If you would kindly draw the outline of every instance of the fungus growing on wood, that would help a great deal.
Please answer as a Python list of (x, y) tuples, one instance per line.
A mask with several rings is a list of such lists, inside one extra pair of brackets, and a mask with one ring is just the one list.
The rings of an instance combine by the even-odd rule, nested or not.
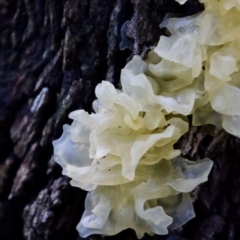
[[(189, 125), (187, 116), (192, 114), (193, 125), (214, 124), (217, 130), (223, 129), (236, 136), (240, 137), (240, 63), (240, 4), (238, 0), (210, 1), (201, 0), (205, 5), (205, 9), (202, 13), (183, 18), (171, 18), (165, 23), (171, 36), (162, 36), (157, 46), (148, 54), (148, 58), (144, 61), (138, 56), (134, 56), (121, 72), (121, 80), (122, 90), (116, 89), (111, 83), (104, 81), (96, 87), (96, 99), (93, 104), (94, 113), (90, 114), (82, 110), (73, 111), (69, 116), (73, 121), (72, 125), (64, 125), (62, 137), (53, 143), (55, 160), (63, 169), (63, 174), (70, 177), (72, 185), (89, 191), (85, 204), (85, 211), (77, 228), (82, 238), (94, 234), (114, 235), (127, 228), (133, 228), (140, 239), (146, 233), (151, 234), (167, 234), (169, 229), (174, 229), (182, 225), (195, 216), (189, 193), (198, 185), (206, 181), (213, 164), (208, 158), (196, 161), (190, 161), (181, 157), (181, 151), (174, 148), (174, 144), (188, 131)], [(181, 5), (187, 1), (178, 1)]]

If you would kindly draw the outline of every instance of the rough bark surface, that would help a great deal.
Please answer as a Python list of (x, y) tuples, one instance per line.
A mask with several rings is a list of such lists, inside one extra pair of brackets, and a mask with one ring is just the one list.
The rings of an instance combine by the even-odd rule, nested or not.
[[(120, 71), (134, 54), (139, 54), (144, 58), (149, 50), (158, 40), (160, 35), (165, 33), (158, 27), (165, 14), (170, 12), (178, 16), (185, 16), (199, 12), (203, 7), (195, 0), (190, 0), (182, 7), (172, 0), (0, 0), (0, 168), (0, 240), (77, 240), (81, 239), (75, 229), (84, 208), (85, 191), (69, 186), (69, 179), (61, 175), (61, 168), (52, 160), (52, 141), (62, 134), (62, 125), (70, 122), (67, 116), (73, 110), (82, 108), (91, 112), (91, 103), (94, 98), (94, 89), (97, 83), (105, 79), (119, 86)], [(211, 127), (206, 126), (199, 128), (191, 127), (189, 133), (184, 136), (178, 144), (185, 155), (193, 160), (207, 156), (215, 163), (208, 182), (201, 186), (192, 193), (197, 217), (181, 228), (165, 236), (144, 237), (145, 239), (189, 240), (240, 239), (240, 161), (240, 141), (222, 131), (213, 137)], [(88, 239), (118, 239), (135, 240), (136, 236), (131, 229), (112, 237), (94, 236)]]

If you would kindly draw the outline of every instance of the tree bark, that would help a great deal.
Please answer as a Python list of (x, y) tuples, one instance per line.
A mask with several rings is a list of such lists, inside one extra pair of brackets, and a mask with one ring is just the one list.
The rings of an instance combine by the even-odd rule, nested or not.
[[(204, 9), (196, 0), (189, 0), (183, 7), (172, 0), (0, 0), (0, 163), (0, 240), (74, 240), (81, 239), (75, 229), (84, 209), (85, 191), (69, 186), (69, 179), (61, 175), (61, 168), (52, 159), (52, 141), (62, 134), (62, 125), (70, 122), (67, 116), (71, 111), (82, 108), (91, 112), (91, 104), (95, 97), (94, 92), (95, 86), (105, 78), (119, 88), (120, 71), (133, 55), (137, 54), (145, 58), (152, 45), (157, 43), (160, 35), (166, 33), (158, 27), (165, 15), (168, 11), (178, 17), (194, 14)], [(187, 240), (240, 239), (240, 209), (239, 205), (240, 161), (240, 140), (231, 136), (223, 131), (214, 135), (212, 126), (204, 126), (199, 128), (191, 127), (189, 132), (178, 143), (183, 155), (193, 160), (209, 156), (215, 163), (207, 183), (203, 184), (192, 193), (197, 218), (166, 236), (143, 237), (147, 239)], [(110, 237), (100, 236), (92, 236), (87, 239), (137, 239), (132, 230), (127, 230), (115, 236)]]

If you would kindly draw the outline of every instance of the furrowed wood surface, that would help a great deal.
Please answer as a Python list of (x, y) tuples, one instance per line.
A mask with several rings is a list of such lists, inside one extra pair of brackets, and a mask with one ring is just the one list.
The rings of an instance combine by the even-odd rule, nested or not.
[[(151, 46), (157, 43), (160, 35), (165, 33), (158, 28), (165, 14), (171, 12), (178, 17), (185, 16), (199, 12), (203, 7), (195, 0), (190, 0), (184, 6), (180, 6), (173, 0), (32, 0), (0, 0), (0, 168), (0, 240), (77, 240), (81, 239), (75, 229), (84, 209), (85, 191), (69, 186), (69, 179), (61, 175), (61, 168), (52, 160), (52, 141), (62, 134), (62, 125), (70, 122), (67, 116), (71, 111), (82, 108), (91, 112), (91, 104), (94, 99), (94, 87), (105, 78), (120, 88), (119, 78), (121, 70), (134, 54), (140, 54), (144, 59)], [(146, 237), (143, 239), (187, 240), (240, 239), (240, 209), (239, 205), (240, 163), (240, 140), (220, 131), (215, 137), (211, 136), (212, 128), (208, 126), (198, 128), (192, 127), (177, 145), (183, 150), (183, 155), (194, 160), (207, 156), (215, 162), (209, 181), (201, 186), (192, 193), (197, 217), (181, 228), (165, 236)], [(94, 236), (87, 239), (119, 239), (133, 240), (137, 239), (132, 230), (126, 230), (115, 237)], [(127, 49), (120, 51), (119, 44), (125, 46), (124, 39), (128, 42)]]

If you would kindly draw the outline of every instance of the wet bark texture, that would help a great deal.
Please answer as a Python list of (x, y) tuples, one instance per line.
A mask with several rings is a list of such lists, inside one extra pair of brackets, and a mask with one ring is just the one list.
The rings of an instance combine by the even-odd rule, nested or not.
[[(134, 54), (139, 54), (144, 58), (149, 50), (165, 32), (158, 27), (165, 14), (170, 12), (178, 16), (186, 16), (198, 12), (203, 8), (194, 0), (190, 0), (183, 7), (171, 0), (0, 0), (0, 168), (0, 240), (77, 240), (81, 239), (75, 229), (84, 208), (85, 191), (69, 186), (69, 179), (61, 175), (61, 168), (52, 160), (52, 141), (62, 134), (62, 125), (70, 122), (67, 116), (73, 110), (82, 108), (91, 112), (91, 103), (94, 98), (94, 87), (105, 78), (119, 88), (120, 71)], [(240, 140), (222, 132), (213, 137), (211, 127), (206, 126), (199, 128), (191, 127), (189, 133), (184, 136), (178, 144), (183, 151), (183, 155), (195, 160), (206, 156), (210, 157), (215, 163), (208, 182), (199, 187), (192, 194), (197, 217), (181, 228), (165, 236), (145, 237), (144, 239), (191, 240), (240, 239), (240, 161)], [(136, 240), (133, 230), (127, 230), (114, 237), (94, 236), (88, 239), (117, 239)]]

